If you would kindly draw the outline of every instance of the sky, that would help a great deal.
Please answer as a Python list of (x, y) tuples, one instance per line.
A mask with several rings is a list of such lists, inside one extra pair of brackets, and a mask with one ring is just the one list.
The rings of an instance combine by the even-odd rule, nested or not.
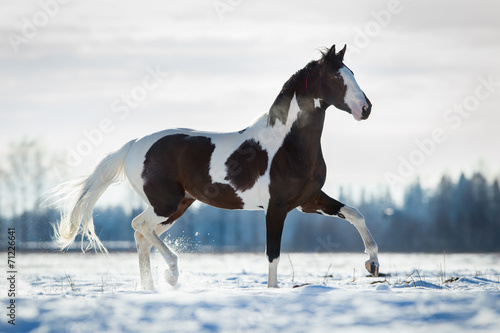
[(500, 82), (500, 3), (493, 1), (283, 1), (194, 0), (190, 1), (86, 1), (51, 0), (29, 1), (0, 0), (0, 154), (6, 154), (10, 142), (31, 138), (42, 142), (48, 153), (63, 156), (54, 174), (75, 176), (87, 171), (107, 153), (120, 148), (125, 142), (163, 129), (180, 127), (225, 132), (243, 129), (257, 117), (268, 110), (283, 85), (292, 74), (320, 55), (320, 50), (335, 44), (339, 48), (347, 44), (345, 63), (354, 72), (358, 83), (373, 104), (371, 117), (361, 123), (345, 112), (329, 107), (322, 139), (323, 153), (328, 166), (328, 178), (324, 188), (327, 193), (338, 196), (340, 187), (358, 194), (363, 187), (367, 193), (378, 193), (388, 188), (396, 195), (417, 178), (427, 187), (436, 185), (444, 172), (456, 179), (463, 172), (483, 171), (491, 180), (500, 176), (499, 132)]

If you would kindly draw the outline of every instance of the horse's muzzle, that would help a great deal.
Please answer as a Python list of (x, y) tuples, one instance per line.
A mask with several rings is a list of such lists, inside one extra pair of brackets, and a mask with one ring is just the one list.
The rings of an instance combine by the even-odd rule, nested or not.
[(368, 118), (371, 112), (372, 105), (368, 98), (367, 99), (365, 95), (365, 98), (367, 102), (367, 104), (363, 105), (362, 110), (361, 120), (364, 120)]

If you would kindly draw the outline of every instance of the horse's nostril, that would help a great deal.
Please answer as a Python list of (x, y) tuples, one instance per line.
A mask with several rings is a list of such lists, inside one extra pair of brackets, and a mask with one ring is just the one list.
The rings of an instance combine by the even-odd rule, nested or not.
[(371, 110), (371, 107), (370, 106), (365, 104), (365, 105), (362, 106), (362, 119), (367, 119), (370, 114)]

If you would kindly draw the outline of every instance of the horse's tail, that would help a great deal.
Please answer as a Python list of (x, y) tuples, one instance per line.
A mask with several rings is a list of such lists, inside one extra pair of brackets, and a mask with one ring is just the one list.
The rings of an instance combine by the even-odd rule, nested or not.
[[(78, 234), (82, 234), (82, 252), (93, 247), (97, 250), (107, 253), (107, 249), (102, 244), (95, 232), (92, 214), (93, 209), (97, 201), (112, 183), (124, 180), (124, 173), (125, 160), (128, 153), (135, 140), (132, 140), (117, 151), (108, 155), (102, 160), (99, 163), (91, 174), (83, 179), (72, 182), (65, 183), (54, 189), (54, 195), (62, 198), (58, 201), (64, 201), (65, 204), (59, 221), (53, 225), (55, 243), (63, 250), (71, 245)], [(85, 235), (89, 243), (85, 249), (83, 244)]]

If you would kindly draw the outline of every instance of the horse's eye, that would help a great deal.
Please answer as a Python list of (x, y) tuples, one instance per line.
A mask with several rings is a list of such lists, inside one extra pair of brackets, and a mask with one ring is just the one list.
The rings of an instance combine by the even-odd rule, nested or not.
[(337, 73), (337, 74), (334, 75), (335, 79), (339, 80), (343, 78), (342, 77), (341, 75)]

